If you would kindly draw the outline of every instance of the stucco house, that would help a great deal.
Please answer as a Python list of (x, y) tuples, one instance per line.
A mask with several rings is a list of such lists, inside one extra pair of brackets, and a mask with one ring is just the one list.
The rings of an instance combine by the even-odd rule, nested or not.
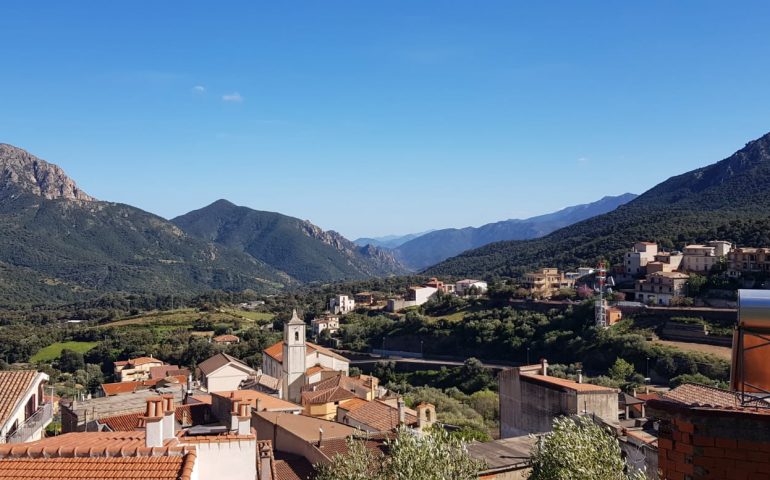
[(44, 403), (44, 388), (49, 379), (47, 374), (31, 370), (18, 370), (16, 371), (0, 371), (0, 443), (16, 443), (40, 440), (43, 436), (44, 430), (52, 421), (53, 411), (51, 402)]
[(201, 363), (198, 367), (197, 372), (203, 388), (210, 392), (237, 390), (242, 382), (253, 376), (257, 375), (258, 371), (250, 367), (238, 359), (225, 353), (219, 353)]

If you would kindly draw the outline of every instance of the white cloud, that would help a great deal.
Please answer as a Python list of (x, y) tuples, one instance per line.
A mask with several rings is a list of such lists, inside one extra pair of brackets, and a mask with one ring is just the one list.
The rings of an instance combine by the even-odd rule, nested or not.
[(243, 102), (244, 98), (237, 92), (234, 92), (230, 94), (226, 94), (222, 95), (222, 100), (226, 102), (234, 102), (238, 103)]
[(200, 85), (197, 85), (192, 88), (193, 93), (200, 94), (202, 94), (206, 92), (206, 88), (204, 86)]

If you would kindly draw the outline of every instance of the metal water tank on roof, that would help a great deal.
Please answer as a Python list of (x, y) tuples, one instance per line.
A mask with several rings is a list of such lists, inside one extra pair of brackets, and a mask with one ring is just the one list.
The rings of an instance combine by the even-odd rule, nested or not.
[(770, 291), (762, 290), (742, 290), (738, 290), (738, 324), (734, 333), (731, 370), (731, 387), (734, 391), (744, 394), (751, 394), (770, 395)]
[(742, 289), (738, 291), (738, 325), (746, 328), (755, 329), (766, 329), (770, 331), (770, 291), (766, 290), (750, 290)]

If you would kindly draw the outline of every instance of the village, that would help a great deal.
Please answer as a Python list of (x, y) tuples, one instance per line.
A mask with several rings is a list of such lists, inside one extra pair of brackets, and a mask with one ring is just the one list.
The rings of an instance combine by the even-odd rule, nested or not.
[[(377, 298), (370, 292), (334, 295), (328, 301), (328, 313), (307, 323), (295, 311), (283, 325), (282, 340), (262, 350), (261, 368), (254, 368), (223, 351), (190, 368), (168, 363), (150, 356), (114, 361), (114, 383), (103, 383), (98, 394), (77, 398), (60, 398), (50, 393), (47, 373), (30, 370), (0, 371), (0, 439), (0, 469), (13, 468), (16, 475), (78, 462), (93, 464), (95, 469), (115, 468), (118, 463), (137, 470), (185, 471), (182, 478), (201, 479), (218, 478), (274, 480), (312, 478), (314, 469), (348, 450), (348, 438), (362, 439), (367, 448), (382, 455), (397, 432), (406, 430), (418, 436), (453, 427), (439, 422), (435, 404), (423, 403), (407, 406), (401, 394), (384, 387), (375, 375), (351, 372), (351, 361), (340, 352), (307, 340), (337, 333), (341, 318), (359, 309), (375, 309), (393, 313), (425, 304), (437, 295), (481, 297), (489, 290), (485, 281), (467, 279), (448, 284), (433, 277), (422, 285), (409, 287), (402, 298)], [(737, 306), (729, 389), (688, 383), (671, 388), (650, 383), (630, 392), (585, 381), (580, 369), (574, 379), (552, 374), (547, 358), (501, 369), (498, 378), (500, 428), (492, 441), (468, 443), (467, 452), (483, 466), (478, 478), (526, 479), (531, 469), (530, 454), (539, 437), (549, 432), (559, 416), (583, 416), (611, 431), (618, 440), (628, 467), (646, 472), (647, 478), (683, 479), (699, 468), (716, 477), (738, 464), (749, 478), (761, 478), (770, 468), (768, 438), (747, 436), (753, 425), (766, 421), (770, 384), (764, 364), (768, 320), (764, 315), (770, 305), (770, 292), (763, 290), (739, 290), (733, 305)], [(624, 309), (648, 305), (683, 307), (690, 275), (715, 273), (756, 283), (754, 274), (768, 271), (767, 249), (735, 248), (727, 241), (685, 246), (683, 251), (662, 252), (655, 243), (639, 242), (624, 257), (624, 263), (608, 269), (601, 265), (563, 274), (552, 267), (523, 275), (519, 284), (530, 299), (547, 300), (590, 285), (595, 294), (596, 327), (611, 328), (622, 319)], [(236, 334), (214, 335), (209, 341), (224, 348), (242, 341)], [(634, 301), (627, 301), (607, 286), (633, 283)], [(53, 435), (46, 435), (47, 428), (56, 417), (60, 425)], [(37, 459), (33, 462), (18, 462), (14, 459)]]

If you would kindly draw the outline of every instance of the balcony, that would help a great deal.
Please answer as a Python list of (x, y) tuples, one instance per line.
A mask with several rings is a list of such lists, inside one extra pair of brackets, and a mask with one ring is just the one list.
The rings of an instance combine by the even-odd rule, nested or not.
[(30, 441), (32, 436), (37, 432), (45, 428), (52, 421), (53, 415), (53, 404), (49, 402), (40, 406), (36, 412), (32, 415), (12, 433), (8, 434), (5, 440), (6, 443), (21, 443)]

